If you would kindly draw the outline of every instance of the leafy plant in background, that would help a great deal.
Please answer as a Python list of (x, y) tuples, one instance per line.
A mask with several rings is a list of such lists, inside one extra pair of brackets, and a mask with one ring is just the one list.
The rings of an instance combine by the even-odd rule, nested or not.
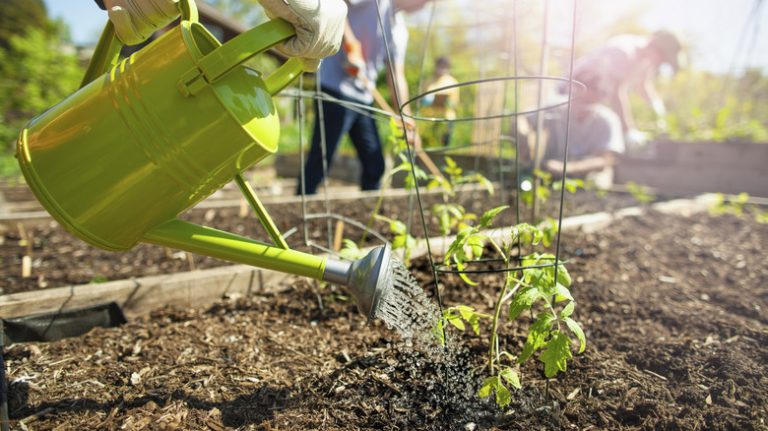
[(528, 181), (538, 181), (536, 188), (531, 186), (528, 190), (521, 190), (521, 201), (528, 206), (532, 206), (535, 198), (537, 203), (543, 204), (547, 202), (553, 191), (560, 191), (563, 186), (568, 193), (574, 194), (580, 189), (586, 190), (591, 184), (581, 179), (567, 178), (563, 181), (553, 181), (553, 177), (551, 173), (538, 169), (534, 169), (532, 178)]
[(376, 219), (385, 222), (389, 224), (390, 232), (394, 235), (392, 241), (392, 249), (396, 250), (403, 249), (403, 261), (407, 266), (410, 261), (411, 250), (416, 246), (417, 240), (408, 232), (407, 227), (403, 222), (380, 215), (376, 215)]
[[(747, 69), (739, 76), (720, 75), (707, 72), (691, 70), (682, 70), (672, 79), (659, 81), (659, 93), (664, 97), (668, 112), (666, 117), (667, 129), (657, 131), (673, 140), (694, 142), (707, 141), (742, 141), (763, 143), (768, 142), (768, 124), (765, 120), (768, 116), (768, 77), (761, 69)], [(638, 97), (633, 97), (631, 100), (637, 123), (642, 130), (656, 131), (655, 115), (648, 105)]]
[(750, 199), (749, 194), (742, 192), (735, 196), (727, 196), (721, 193), (716, 194), (715, 202), (709, 207), (709, 213), (714, 216), (718, 216), (727, 214), (739, 217), (743, 216), (745, 212), (749, 209), (749, 213), (751, 213), (755, 221), (762, 224), (768, 223), (768, 211), (761, 210), (756, 206), (747, 207)]
[[(410, 257), (410, 251), (417, 243), (414, 237), (408, 232), (407, 225), (397, 220), (382, 216), (379, 214), (385, 193), (394, 175), (401, 173), (405, 173), (404, 187), (411, 190), (419, 180), (423, 181), (430, 178), (418, 165), (412, 164), (406, 155), (408, 151), (408, 145), (399, 123), (394, 118), (390, 118), (388, 144), (392, 155), (399, 160), (399, 164), (393, 167), (384, 177), (382, 181), (384, 185), (381, 189), (379, 196), (367, 224), (367, 229), (371, 229), (375, 219), (389, 223), (390, 231), (393, 235), (392, 250), (403, 250), (403, 261), (407, 264)], [(354, 249), (346, 245), (342, 251), (349, 254), (363, 245), (367, 236), (364, 231), (361, 239)], [(345, 239), (344, 244), (348, 244)]]
[(468, 213), (462, 205), (452, 202), (456, 195), (457, 186), (474, 183), (483, 186), (491, 196), (494, 192), (494, 186), (486, 177), (478, 173), (464, 174), (463, 170), (451, 157), (445, 156), (445, 165), (442, 170), (447, 176), (431, 176), (427, 185), (427, 189), (440, 189), (442, 202), (433, 206), (431, 210), (432, 214), (438, 221), (442, 235), (449, 235), (454, 229), (461, 230), (467, 227), (469, 222), (476, 219), (476, 214)]
[(633, 196), (635, 200), (642, 204), (649, 203), (655, 200), (656, 196), (649, 192), (648, 188), (644, 186), (635, 183), (630, 181), (625, 184), (625, 186), (628, 192)]
[[(444, 343), (443, 330), (448, 324), (462, 331), (468, 324), (476, 334), (480, 334), (480, 322), (490, 319), (490, 330), (487, 361), (484, 367), (487, 376), (484, 380), (478, 393), (480, 397), (494, 396), (498, 406), (504, 408), (511, 402), (512, 396), (509, 387), (521, 388), (519, 366), (534, 357), (543, 364), (545, 376), (549, 378), (567, 370), (567, 362), (572, 358), (571, 343), (578, 341), (578, 353), (582, 353), (586, 345), (585, 335), (579, 324), (571, 317), (576, 304), (570, 292), (571, 278), (563, 262), (558, 262), (555, 269), (555, 255), (533, 252), (520, 259), (520, 270), (511, 268), (514, 258), (513, 249), (540, 245), (549, 246), (553, 235), (535, 226), (525, 223), (516, 225), (499, 242), (487, 233), (497, 215), (508, 207), (503, 206), (488, 211), (481, 216), (477, 224), (460, 231), (446, 253), (443, 263), (455, 265), (461, 278), (469, 285), (477, 285), (464, 272), (467, 262), (481, 258), (486, 246), (490, 246), (502, 259), (507, 270), (505, 280), (497, 295), (492, 315), (483, 314), (470, 307), (462, 305), (446, 309), (435, 330), (439, 342)], [(526, 313), (531, 314), (532, 320), (523, 349), (516, 354), (502, 348), (499, 339), (500, 325), (505, 314), (510, 323)], [(554, 224), (549, 222), (547, 230)]]
[(76, 89), (82, 76), (82, 70), (72, 49), (68, 51), (60, 42), (66, 39), (66, 30), (61, 24), (52, 22), (42, 27), (32, 26), (23, 33), (7, 36), (0, 45), (0, 159), (0, 167), (2, 176), (11, 175), (18, 172), (16, 163), (11, 158), (12, 149), (19, 132), (25, 123), (35, 115), (39, 114), (64, 98)]

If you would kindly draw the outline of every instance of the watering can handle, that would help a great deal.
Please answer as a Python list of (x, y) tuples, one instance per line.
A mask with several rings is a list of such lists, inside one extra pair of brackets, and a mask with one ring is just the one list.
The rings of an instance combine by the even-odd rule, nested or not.
[[(186, 96), (194, 95), (208, 84), (213, 83), (252, 57), (295, 35), (294, 27), (283, 19), (274, 19), (247, 31), (237, 36), (197, 61), (196, 67), (183, 75), (179, 85), (180, 92)], [(294, 80), (303, 70), (301, 60), (291, 58), (265, 79), (266, 88), (269, 93), (274, 95)]]
[[(80, 87), (83, 87), (105, 73), (112, 67), (118, 64), (120, 51), (124, 44), (117, 38), (112, 21), (108, 21), (101, 35), (88, 66)], [(193, 22), (198, 22), (199, 17), (197, 8), (194, 0), (180, 0), (179, 5), (182, 20)]]

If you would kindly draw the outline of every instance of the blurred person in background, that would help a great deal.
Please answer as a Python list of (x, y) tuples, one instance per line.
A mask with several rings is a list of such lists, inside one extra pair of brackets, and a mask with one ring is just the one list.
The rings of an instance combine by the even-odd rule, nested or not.
[[(600, 188), (608, 188), (613, 184), (614, 169), (618, 155), (625, 152), (625, 144), (620, 117), (613, 110), (602, 104), (589, 91), (584, 95), (577, 95), (574, 86), (574, 97), (572, 103), (570, 125), (568, 129), (568, 150), (567, 177), (587, 179)], [(543, 116), (541, 135), (537, 143), (536, 136), (537, 113), (518, 117), (518, 131), (522, 140), (520, 146), (520, 158), (532, 164), (532, 154), (538, 150), (541, 169), (557, 178), (562, 177), (568, 109), (567, 105), (542, 111), (537, 114)]]
[[(434, 118), (449, 120), (456, 120), (456, 108), (459, 102), (459, 88), (442, 89), (459, 83), (450, 73), (451, 64), (449, 58), (445, 56), (440, 56), (435, 62), (434, 76), (427, 88), (426, 92), (435, 91), (434, 93), (427, 94), (421, 99), (420, 106), (420, 116)], [(441, 122), (435, 122), (427, 134), (432, 136), (424, 139), (427, 146), (430, 146), (432, 140), (438, 141), (441, 145), (446, 146), (450, 144), (453, 128), (453, 121)]]
[[(612, 38), (604, 45), (576, 60), (573, 69), (573, 78), (586, 86), (586, 91), (574, 85), (568, 145), (569, 149), (566, 176), (576, 178), (586, 178), (602, 188), (611, 187), (613, 180), (613, 167), (617, 161), (617, 155), (624, 153), (628, 148), (641, 148), (647, 141), (647, 135), (637, 129), (629, 101), (629, 93), (636, 90), (645, 102), (651, 106), (657, 117), (657, 126), (661, 131), (666, 128), (666, 107), (653, 82), (664, 64), (669, 65), (674, 73), (678, 70), (683, 61), (680, 43), (676, 36), (667, 31), (659, 31), (649, 36), (622, 35)], [(557, 177), (562, 177), (566, 129), (567, 105), (518, 118), (518, 130), (524, 138), (521, 147), (521, 158), (531, 160), (536, 150), (541, 161), (541, 168)], [(538, 115), (543, 116), (541, 135), (536, 149), (536, 131)], [(562, 98), (568, 94), (568, 86), (563, 84), (560, 88), (560, 99), (551, 103), (563, 102)]]
[[(374, 85), (381, 71), (387, 70), (387, 81), (392, 100), (399, 103), (409, 99), (404, 69), (406, 47), (408, 35), (401, 15), (397, 18), (396, 11), (411, 12), (420, 9), (428, 0), (369, 0), (347, 0), (349, 12), (341, 50), (335, 55), (328, 58), (318, 72), (321, 91), (342, 102), (323, 101), (322, 106), (322, 117), (318, 100), (314, 103), (315, 117), (311, 146), (304, 168), (304, 186), (299, 182), (296, 193), (315, 194), (324, 177), (322, 140), (325, 140), (325, 161), (330, 169), (337, 148), (343, 136), (348, 135), (357, 152), (362, 167), (360, 186), (362, 190), (377, 190), (385, 170), (385, 161), (381, 142), (375, 121), (366, 111), (345, 106), (344, 102), (372, 106), (375, 99), (380, 97)], [(388, 72), (391, 66), (394, 76)]]
[(604, 45), (576, 60), (573, 69), (573, 78), (587, 86), (588, 98), (607, 106), (619, 115), (627, 146), (642, 145), (646, 139), (646, 135), (638, 130), (630, 104), (629, 98), (630, 92), (637, 92), (656, 114), (658, 130), (662, 131), (666, 129), (666, 107), (656, 88), (654, 82), (662, 66), (667, 64), (675, 74), (685, 61), (680, 40), (670, 31), (660, 30), (649, 36), (629, 35), (622, 35), (612, 38)]

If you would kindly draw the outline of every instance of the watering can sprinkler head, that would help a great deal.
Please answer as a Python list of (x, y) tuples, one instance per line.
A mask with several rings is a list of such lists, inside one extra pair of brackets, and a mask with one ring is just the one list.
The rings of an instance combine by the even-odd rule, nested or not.
[(383, 295), (389, 290), (393, 288), (393, 277), (392, 258), (390, 244), (375, 248), (364, 257), (351, 263), (327, 259), (322, 280), (345, 286), (355, 299), (361, 313), (372, 319), (377, 315)]

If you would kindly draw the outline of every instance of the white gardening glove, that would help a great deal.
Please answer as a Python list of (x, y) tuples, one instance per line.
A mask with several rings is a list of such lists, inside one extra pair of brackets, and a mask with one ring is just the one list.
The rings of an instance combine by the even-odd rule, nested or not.
[(285, 19), (294, 26), (297, 35), (277, 45), (277, 50), (285, 56), (302, 58), (305, 71), (316, 71), (321, 59), (337, 52), (341, 44), (347, 12), (346, 3), (342, 0), (260, 0), (268, 17)]
[(643, 149), (648, 144), (649, 140), (649, 135), (646, 133), (636, 129), (631, 129), (626, 132), (625, 137), (625, 143), (628, 150), (633, 151), (639, 151)]
[(666, 108), (664, 102), (660, 99), (655, 99), (651, 104), (652, 107), (657, 116), (657, 120), (656, 124), (660, 131), (665, 131), (667, 128), (667, 124), (666, 117), (667, 113)]
[(109, 18), (113, 23), (117, 37), (126, 45), (135, 45), (148, 39), (155, 31), (164, 27), (173, 21), (180, 13), (178, 6), (178, 0), (104, 0), (104, 5), (108, 12)]

